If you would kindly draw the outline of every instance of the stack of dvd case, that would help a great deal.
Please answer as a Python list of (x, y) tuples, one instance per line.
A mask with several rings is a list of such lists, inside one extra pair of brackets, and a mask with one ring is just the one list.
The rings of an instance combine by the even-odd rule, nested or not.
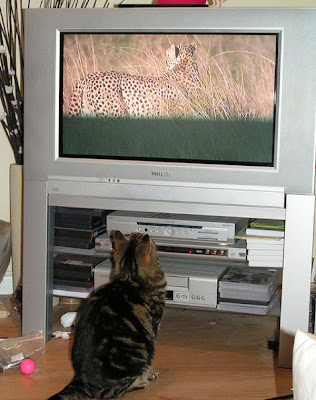
[(277, 278), (276, 271), (270, 271), (265, 268), (249, 267), (231, 267), (221, 279), (219, 282), (219, 297), (217, 309), (221, 310), (251, 314), (255, 314), (264, 315), (278, 303), (279, 297), (277, 290), (278, 283)]
[(74, 208), (62, 207), (55, 207), (55, 214), (54, 243), (57, 246), (84, 249), (91, 249), (95, 247), (95, 239), (97, 236), (106, 232), (106, 216), (110, 211), (95, 209)]
[(94, 283), (94, 267), (107, 258), (105, 257), (77, 254), (72, 254), (62, 253), (60, 254), (55, 254), (54, 257), (53, 289), (61, 291), (82, 292), (90, 293), (93, 289)]

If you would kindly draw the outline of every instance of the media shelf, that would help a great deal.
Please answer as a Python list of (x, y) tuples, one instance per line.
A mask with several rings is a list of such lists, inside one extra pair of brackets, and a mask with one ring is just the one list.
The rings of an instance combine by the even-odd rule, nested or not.
[[(291, 365), (291, 352), (295, 333), (298, 328), (308, 331), (312, 256), (314, 213), (314, 195), (283, 195), (283, 201), (280, 201), (281, 195), (277, 192), (277, 200), (268, 192), (252, 190), (249, 203), (248, 188), (244, 192), (244, 203), (242, 203), (242, 196), (238, 195), (235, 203), (234, 189), (227, 188), (221, 204), (217, 195), (209, 196), (208, 188), (185, 188), (178, 193), (177, 201), (171, 199), (170, 192), (174, 188), (164, 186), (148, 187), (142, 186), (131, 189), (131, 185), (127, 185), (58, 181), (54, 179), (47, 181), (25, 181), (24, 192), (24, 230), (23, 321), (23, 333), (43, 329), (48, 340), (51, 334), (53, 293), (52, 280), (52, 260), (54, 249), (53, 239), (54, 219), (53, 211), (56, 206), (80, 208), (92, 208), (108, 210), (144, 211), (182, 214), (274, 219), (285, 220), (284, 264), (282, 278), (282, 299), (281, 303), (279, 365), (287, 367)], [(256, 194), (259, 201), (252, 201)], [(221, 187), (216, 194), (221, 195)]]
[[(238, 218), (142, 212), (120, 211), (63, 207), (54, 207), (54, 250), (53, 295), (62, 297), (86, 298), (96, 286), (107, 282), (109, 263), (103, 259), (111, 259), (111, 245), (109, 232), (117, 229), (125, 233), (138, 232), (150, 234), (157, 246), (161, 263), (167, 278), (167, 306), (212, 310), (228, 307), (235, 308), (240, 312), (266, 315), (272, 309), (275, 316), (280, 298), (277, 288), (281, 281), (281, 271), (277, 271), (279, 259), (283, 259), (283, 254), (273, 258), (276, 264), (269, 267), (274, 271), (265, 268), (259, 261), (256, 268), (248, 268), (246, 239), (239, 239), (240, 234), (243, 238), (251, 220), (244, 218)], [(221, 280), (229, 271), (235, 283), (229, 282), (228, 286), (234, 285), (234, 290), (220, 294)], [(260, 244), (268, 248), (263, 251), (263, 255), (275, 248), (276, 239), (271, 238), (259, 239)], [(263, 260), (272, 258), (270, 253), (267, 257), (259, 256)], [(244, 275), (236, 282), (236, 274)]]

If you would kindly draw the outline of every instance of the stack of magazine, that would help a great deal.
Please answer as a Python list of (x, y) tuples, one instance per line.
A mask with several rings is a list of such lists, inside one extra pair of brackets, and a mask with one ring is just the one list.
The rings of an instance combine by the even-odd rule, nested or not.
[(221, 279), (219, 282), (219, 297), (217, 309), (221, 310), (251, 314), (255, 314), (264, 315), (279, 302), (279, 295), (277, 292), (277, 284), (278, 286), (276, 271), (270, 271), (265, 268), (239, 267), (231, 267)]

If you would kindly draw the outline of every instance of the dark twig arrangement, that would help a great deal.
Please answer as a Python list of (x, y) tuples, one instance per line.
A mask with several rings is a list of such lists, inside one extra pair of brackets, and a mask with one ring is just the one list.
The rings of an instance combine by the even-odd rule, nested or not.
[(21, 8), (17, 0), (6, 1), (6, 5), (5, 10), (0, 9), (0, 97), (3, 110), (0, 111), (0, 121), (11, 146), (17, 164), (23, 164), (23, 99), (22, 97), (23, 79), (18, 79), (18, 75), (23, 71), (23, 57), (22, 34), (23, 30), (21, 16)]
[[(14, 154), (16, 164), (23, 165), (23, 135), (24, 131), (23, 126), (23, 69), (24, 65), (23, 58), (23, 26), (22, 9), (31, 7), (30, 0), (24, 5), (22, 0), (6, 0), (6, 5), (0, 7), (0, 97), (2, 109), (0, 107), (0, 121)], [(96, 7), (98, 0), (59, 0), (42, 0), (39, 7), (42, 8), (77, 8)], [(109, 0), (102, 2), (104, 8), (109, 6)]]

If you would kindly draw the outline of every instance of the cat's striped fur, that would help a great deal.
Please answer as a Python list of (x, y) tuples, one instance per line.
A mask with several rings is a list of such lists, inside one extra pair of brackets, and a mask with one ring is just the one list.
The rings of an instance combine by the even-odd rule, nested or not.
[(148, 235), (136, 233), (124, 236), (120, 231), (114, 231), (112, 240), (114, 264), (112, 271), (112, 281), (91, 295), (80, 316), (76, 327), (72, 352), (72, 358), (75, 375), (72, 381), (59, 393), (48, 400), (73, 400), (108, 399), (118, 398), (128, 391), (138, 388), (146, 388), (149, 384), (149, 380), (157, 379), (158, 373), (152, 369), (152, 362), (157, 331), (162, 315), (165, 303), (166, 291), (166, 280), (158, 259), (156, 246)]

